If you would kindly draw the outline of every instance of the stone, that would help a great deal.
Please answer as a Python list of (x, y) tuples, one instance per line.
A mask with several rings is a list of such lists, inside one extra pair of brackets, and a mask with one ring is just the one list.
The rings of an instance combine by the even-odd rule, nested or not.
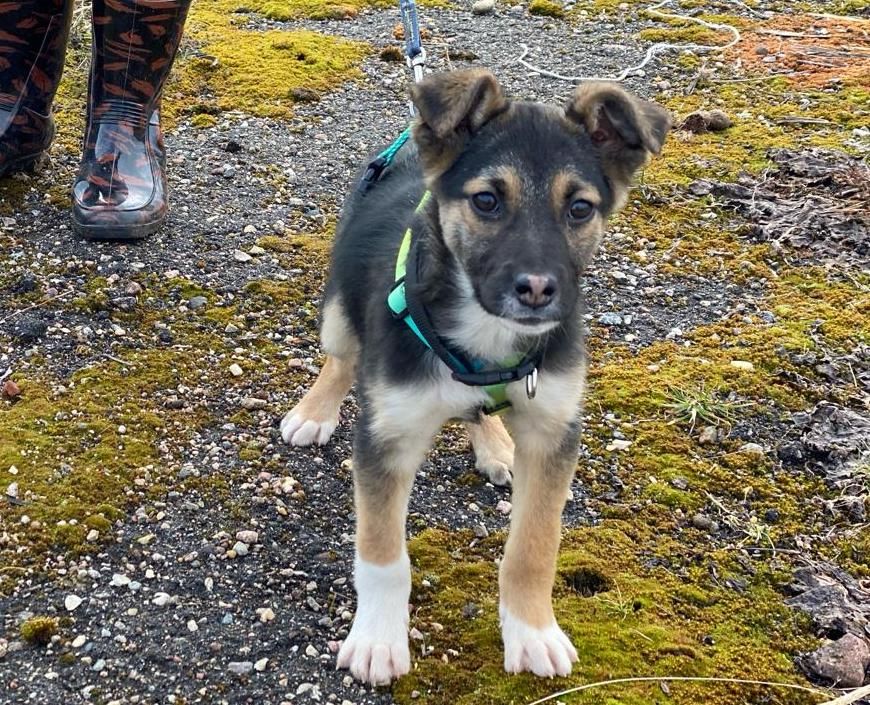
[(823, 634), (832, 636), (839, 635), (852, 631), (857, 631), (861, 628), (855, 615), (856, 611), (848, 596), (848, 591), (842, 585), (828, 584), (821, 584), (785, 601), (788, 606), (802, 610), (810, 615), (816, 628)]
[(730, 364), (733, 367), (741, 370), (750, 371), (754, 370), (754, 365), (752, 362), (741, 360), (732, 360)]
[(719, 429), (714, 426), (706, 426), (701, 431), (698, 438), (698, 442), (702, 445), (716, 445), (719, 441)]
[(169, 604), (171, 600), (171, 596), (164, 592), (159, 592), (154, 595), (151, 601), (151, 603), (159, 607), (164, 607)]
[(261, 672), (265, 671), (268, 664), (268, 658), (263, 657), (254, 663), (254, 670)]
[(130, 585), (131, 579), (125, 575), (119, 574), (114, 574), (111, 580), (110, 584), (114, 587), (125, 587)]
[(82, 598), (74, 594), (69, 594), (65, 599), (64, 604), (67, 611), (72, 612), (76, 610), (83, 602)]
[(260, 410), (266, 408), (267, 404), (266, 400), (253, 397), (245, 397), (241, 402), (241, 407), (246, 410)]
[(249, 544), (254, 544), (258, 543), (259, 537), (258, 532), (251, 530), (243, 530), (236, 533), (236, 540)]
[(855, 634), (847, 633), (837, 640), (830, 642), (799, 660), (800, 665), (811, 678), (828, 681), (836, 688), (857, 688), (863, 684), (866, 670), (870, 662), (870, 648), (865, 640)]
[(709, 531), (713, 528), (714, 522), (708, 516), (699, 513), (693, 516), (692, 521), (693, 526), (697, 529), (705, 531)]
[(245, 542), (237, 541), (234, 545), (232, 549), (237, 556), (246, 556), (249, 552), (249, 546)]
[(506, 500), (499, 500), (496, 506), (496, 510), (505, 515), (509, 515), (512, 510), (512, 503)]
[(78, 635), (71, 643), (72, 648), (78, 649), (84, 646), (87, 642), (87, 637), (84, 635)]
[(240, 250), (235, 250), (233, 253), (234, 260), (238, 262), (245, 263), (249, 262), (253, 259), (252, 256), (245, 252)]
[(189, 309), (193, 310), (197, 310), (202, 308), (206, 306), (208, 302), (207, 298), (204, 296), (195, 296), (189, 300), (187, 305)]
[(473, 532), (476, 537), (480, 539), (486, 538), (490, 535), (487, 528), (484, 524), (480, 523), (473, 526)]
[(739, 452), (745, 453), (747, 454), (764, 455), (765, 452), (764, 447), (759, 444), (750, 442), (744, 444), (739, 448)]
[(483, 15), (493, 13), (495, 6), (495, 0), (477, 0), (472, 6), (472, 12), (476, 15)]
[(609, 326), (621, 326), (623, 323), (623, 318), (620, 314), (613, 312), (607, 312), (599, 316), (598, 320), (602, 325)]
[(243, 375), (243, 369), (236, 363), (232, 363), (229, 368), (230, 374), (234, 377), (239, 377)]
[(241, 662), (230, 662), (228, 665), (228, 670), (232, 673), (238, 675), (245, 675), (250, 673), (254, 668), (254, 664), (249, 661), (243, 661)]

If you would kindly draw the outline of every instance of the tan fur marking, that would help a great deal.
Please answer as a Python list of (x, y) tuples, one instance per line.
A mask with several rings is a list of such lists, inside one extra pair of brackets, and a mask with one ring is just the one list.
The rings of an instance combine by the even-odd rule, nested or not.
[(542, 629), (551, 625), (554, 619), (551, 598), (556, 569), (556, 561), (561, 532), (561, 515), (574, 470), (574, 460), (550, 460), (547, 468), (547, 460), (539, 454), (530, 454), (518, 446), (514, 463), (513, 502), (510, 532), (500, 570), (500, 599), (503, 606), (510, 610), (513, 615), (533, 627)]
[(329, 354), (321, 371), (311, 388), (295, 408), (293, 412), (301, 415), (308, 419), (321, 423), (326, 422), (335, 417), (344, 399), (347, 395), (355, 379), (355, 361), (347, 361)]
[(574, 172), (569, 170), (564, 170), (556, 173), (551, 182), (551, 203), (556, 213), (562, 213), (569, 198), (587, 200), (597, 207), (602, 200), (600, 192), (592, 185), (584, 183), (580, 177)]
[(359, 556), (365, 561), (378, 565), (387, 565), (399, 559), (404, 552), (405, 536), (405, 524), (408, 500), (413, 482), (414, 473), (387, 473), (377, 484), (376, 492), (362, 482), (355, 482), (355, 506), (357, 514), (356, 543)]
[(469, 197), (476, 193), (487, 192), (503, 193), (507, 206), (514, 211), (521, 206), (523, 194), (523, 181), (517, 170), (510, 166), (502, 165), (493, 168), (479, 176), (470, 180), (464, 184), (463, 191)]

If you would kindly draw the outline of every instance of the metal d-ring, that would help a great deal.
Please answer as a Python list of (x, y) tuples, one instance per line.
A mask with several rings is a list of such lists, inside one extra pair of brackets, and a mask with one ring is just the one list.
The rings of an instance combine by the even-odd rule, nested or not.
[(530, 400), (535, 398), (537, 390), (538, 378), (538, 370), (536, 367), (525, 377), (527, 398)]

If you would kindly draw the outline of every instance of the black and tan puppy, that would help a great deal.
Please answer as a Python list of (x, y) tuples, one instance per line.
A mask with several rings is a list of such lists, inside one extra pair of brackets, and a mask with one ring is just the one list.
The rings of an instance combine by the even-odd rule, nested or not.
[[(361, 409), (355, 432), (353, 467), (357, 523), (355, 573), (358, 606), (354, 624), (338, 655), (338, 664), (365, 682), (383, 685), (411, 668), (407, 637), (410, 566), (405, 544), (406, 509), (415, 474), (441, 425), (451, 417), (465, 420), (480, 468), (496, 482), (514, 482), (510, 532), (500, 570), (500, 612), (507, 672), (531, 671), (542, 676), (567, 675), (578, 656), (554, 618), (551, 601), (563, 505), (575, 470), (585, 371), (580, 290), (583, 273), (603, 234), (606, 219), (623, 205), (634, 173), (662, 146), (671, 121), (661, 107), (632, 96), (614, 84), (594, 83), (579, 87), (565, 108), (508, 100), (493, 75), (481, 69), (430, 76), (412, 90), (418, 114), (411, 142), (369, 192), (350, 196), (336, 238), (322, 314), (321, 339), (328, 357), (316, 384), (281, 423), (284, 440), (297, 446), (326, 443), (337, 425), (340, 405), (356, 379)], [(518, 358), (532, 359), (539, 370), (510, 383), (503, 390), (510, 405), (504, 415), (510, 437), (497, 417), (480, 414), (492, 399), (486, 388), (457, 381), (452, 371), (385, 302), (397, 279), (397, 254), (407, 228), (413, 233), (406, 295), (430, 320), (429, 338), (435, 335), (447, 348), (489, 370), (510, 367)]]

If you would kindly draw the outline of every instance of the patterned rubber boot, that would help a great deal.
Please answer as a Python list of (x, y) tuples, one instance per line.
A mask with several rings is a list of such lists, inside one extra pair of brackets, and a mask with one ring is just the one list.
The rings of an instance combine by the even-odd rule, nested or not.
[(75, 230), (87, 239), (131, 240), (145, 237), (159, 228), (167, 213), (167, 185), (165, 173), (165, 151), (159, 117), (161, 91), (171, 68), (181, 40), (190, 0), (93, 0), (93, 48), (87, 122), (82, 161), (73, 190), (73, 222)]
[(47, 150), (54, 136), (54, 123), (51, 114), (51, 107), (62, 73), (73, 8), (73, 0), (27, 0), (16, 2), (0, 2), (0, 175), (31, 168)]

